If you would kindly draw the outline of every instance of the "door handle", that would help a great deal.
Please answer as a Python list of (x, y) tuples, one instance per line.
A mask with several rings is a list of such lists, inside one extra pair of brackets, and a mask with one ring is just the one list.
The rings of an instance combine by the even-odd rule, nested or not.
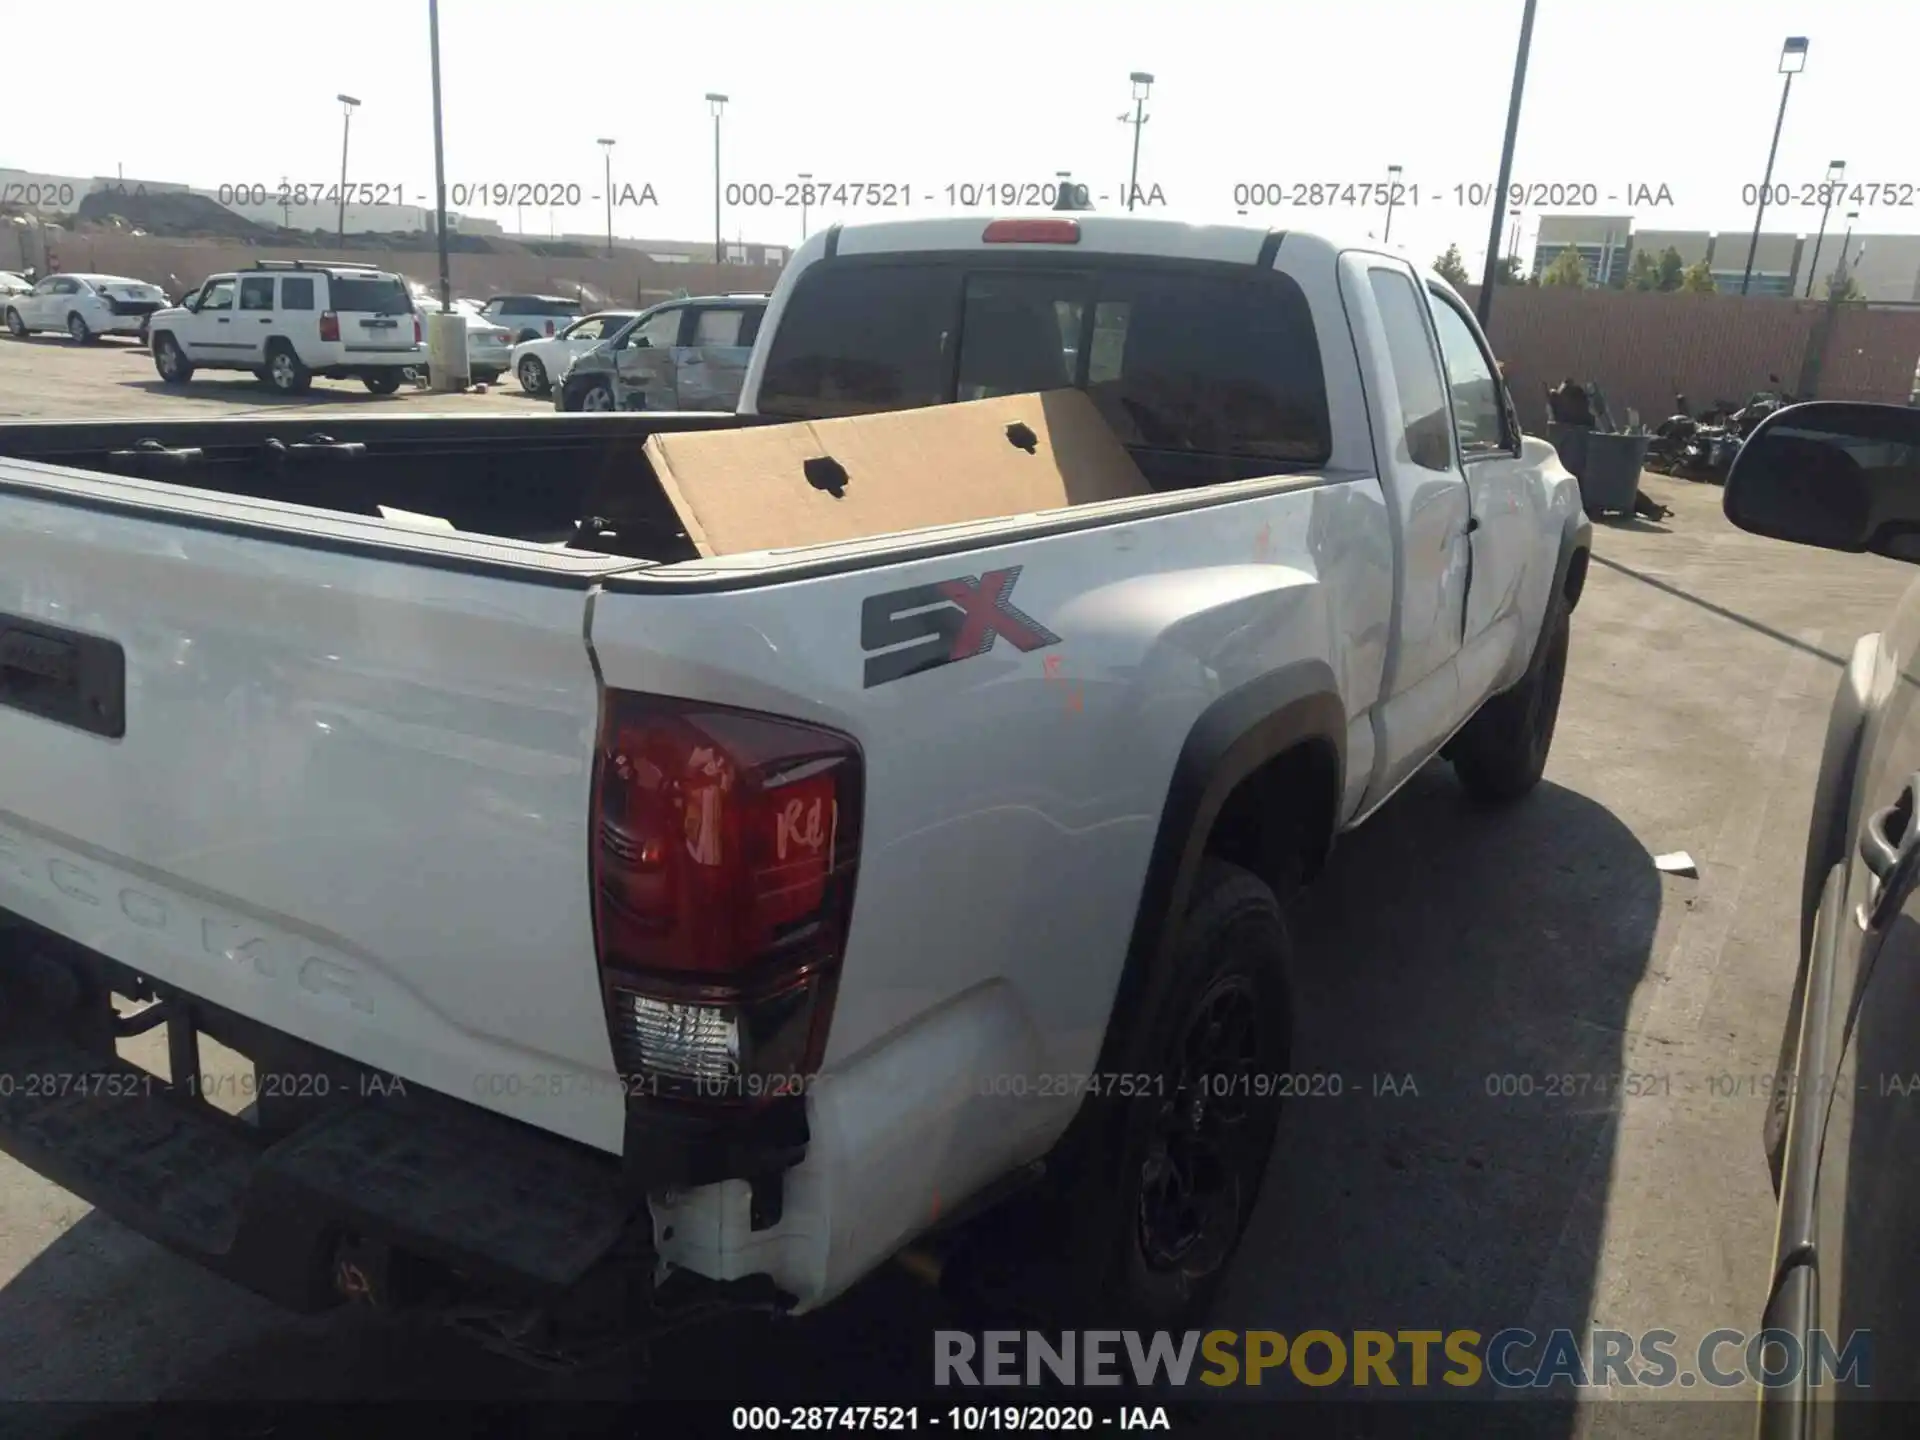
[(229, 317), (218, 317), (217, 323), (224, 324), (230, 323)]
[(1863, 927), (1869, 930), (1880, 928), (1890, 921), (1912, 877), (1920, 851), (1920, 828), (1914, 824), (1916, 797), (1920, 792), (1920, 773), (1910, 777), (1894, 803), (1872, 814), (1863, 825), (1858, 845), (1859, 854), (1873, 881), (1859, 912)]
[(264, 325), (270, 325), (274, 322), (268, 317), (262, 317), (258, 322)]

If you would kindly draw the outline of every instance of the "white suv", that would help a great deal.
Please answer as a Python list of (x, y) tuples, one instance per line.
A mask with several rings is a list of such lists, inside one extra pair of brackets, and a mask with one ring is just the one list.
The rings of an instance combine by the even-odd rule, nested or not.
[(287, 395), (306, 391), (314, 377), (358, 378), (376, 395), (397, 391), (408, 370), (428, 363), (422, 323), (406, 281), (394, 273), (350, 265), (267, 261), (241, 272), (214, 275), (180, 306), (161, 311), (151, 317), (151, 349), (158, 374), (169, 384), (186, 384), (197, 368), (253, 371), (274, 390)]

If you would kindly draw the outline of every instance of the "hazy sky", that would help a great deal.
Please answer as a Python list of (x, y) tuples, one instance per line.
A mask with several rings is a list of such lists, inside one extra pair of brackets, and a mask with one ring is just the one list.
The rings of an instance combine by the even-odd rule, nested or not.
[[(452, 182), (556, 182), (603, 194), (599, 136), (613, 136), (615, 185), (652, 183), (659, 207), (615, 213), (620, 234), (700, 239), (713, 233), (712, 124), (703, 93), (727, 92), (722, 161), (726, 180), (781, 183), (795, 174), (907, 184), (920, 211), (952, 183), (1046, 181), (1062, 168), (1117, 197), (1129, 163), (1130, 70), (1154, 72), (1139, 172), (1184, 217), (1233, 218), (1238, 182), (1381, 181), (1394, 162), (1421, 196), (1395, 213), (1392, 237), (1424, 260), (1456, 241), (1477, 271), (1491, 211), (1462, 205), (1454, 187), (1495, 180), (1522, 0), (1348, 0), (1335, 4), (1185, 0), (983, 0), (969, 5), (813, 0), (808, 3), (443, 0), (440, 15), (447, 177)], [(1540, 0), (1514, 179), (1598, 188), (1600, 214), (1631, 186), (1669, 187), (1671, 207), (1637, 211), (1640, 228), (1750, 228), (1740, 188), (1759, 182), (1781, 90), (1777, 59), (1786, 34), (1810, 36), (1810, 62), (1792, 86), (1775, 182), (1817, 182), (1832, 158), (1847, 159), (1850, 180), (1904, 183), (1908, 205), (1863, 210), (1862, 231), (1920, 231), (1920, 134), (1913, 119), (1920, 18), (1917, 0), (1611, 0), (1607, 5)], [(433, 164), (427, 0), (331, 0), (319, 7), (250, 0), (179, 0), (80, 28), (121, 55), (152, 52), (139, 76), (75, 89), (65, 67), (8, 66), (0, 91), (0, 165), (53, 173), (126, 175), (196, 184), (335, 180), (340, 166), (340, 90), (357, 95), (350, 178), (399, 184), (431, 204)], [(793, 243), (801, 234), (798, 210), (732, 207), (724, 215), (727, 237)], [(1768, 211), (1766, 229), (1813, 231), (1818, 207)], [(600, 231), (600, 203), (555, 215), (559, 230)], [(1311, 228), (1316, 211), (1285, 207), (1258, 212), (1278, 227)], [(1377, 226), (1379, 210), (1331, 213)], [(525, 228), (544, 232), (548, 217), (529, 208)], [(858, 216), (813, 210), (809, 225)], [(515, 213), (467, 207), (514, 226)]]

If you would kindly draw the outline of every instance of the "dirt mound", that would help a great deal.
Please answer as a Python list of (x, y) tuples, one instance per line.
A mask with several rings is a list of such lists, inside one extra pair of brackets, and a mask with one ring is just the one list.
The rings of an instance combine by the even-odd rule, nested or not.
[(242, 217), (208, 197), (187, 192), (108, 189), (92, 191), (83, 198), (76, 214), (80, 221), (107, 224), (117, 219), (126, 227), (142, 229), (152, 235), (170, 237), (208, 237), (250, 240), (272, 239), (276, 232)]

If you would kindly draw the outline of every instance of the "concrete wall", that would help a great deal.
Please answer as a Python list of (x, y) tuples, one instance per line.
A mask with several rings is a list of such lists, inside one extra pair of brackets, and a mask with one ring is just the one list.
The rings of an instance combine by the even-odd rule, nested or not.
[(1490, 335), (1528, 429), (1538, 432), (1547, 419), (1543, 388), (1570, 376), (1600, 385), (1618, 422), (1632, 406), (1649, 426), (1672, 413), (1674, 394), (1684, 392), (1695, 410), (1721, 400), (1742, 401), (1776, 373), (1787, 390), (1797, 390), (1814, 357), (1817, 374), (1815, 397), (1907, 403), (1920, 357), (1920, 309), (1877, 310), (1851, 305), (1837, 308), (1831, 330), (1821, 324), (1828, 307), (1817, 301), (1712, 294), (1582, 291), (1553, 287), (1502, 286), (1495, 294)]

